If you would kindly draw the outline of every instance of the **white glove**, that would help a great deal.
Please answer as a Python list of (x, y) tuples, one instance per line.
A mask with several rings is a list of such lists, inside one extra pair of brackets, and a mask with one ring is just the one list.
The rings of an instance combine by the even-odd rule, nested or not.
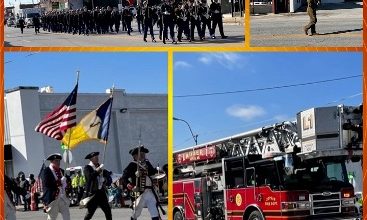
[(96, 170), (98, 172), (103, 169), (104, 165), (105, 164), (101, 164)]

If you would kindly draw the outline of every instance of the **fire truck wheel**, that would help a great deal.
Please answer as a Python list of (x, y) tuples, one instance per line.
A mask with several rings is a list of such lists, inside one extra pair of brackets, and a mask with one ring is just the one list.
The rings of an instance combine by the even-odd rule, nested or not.
[(184, 219), (182, 214), (178, 209), (174, 214), (173, 220), (183, 220)]
[(250, 213), (252, 214), (250, 214), (248, 219), (251, 220), (264, 220), (260, 212), (256, 210), (252, 212)]

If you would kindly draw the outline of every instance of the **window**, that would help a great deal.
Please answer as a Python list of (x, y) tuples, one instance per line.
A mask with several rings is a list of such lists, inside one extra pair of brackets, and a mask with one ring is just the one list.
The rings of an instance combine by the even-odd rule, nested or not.
[(245, 180), (244, 173), (244, 167), (243, 160), (241, 157), (241, 159), (226, 161), (226, 188), (237, 188), (244, 187), (244, 178)]

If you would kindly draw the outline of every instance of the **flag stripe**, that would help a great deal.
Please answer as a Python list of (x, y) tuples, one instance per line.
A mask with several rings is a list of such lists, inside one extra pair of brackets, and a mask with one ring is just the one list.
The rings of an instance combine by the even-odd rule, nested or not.
[(35, 131), (42, 133), (50, 137), (58, 140), (62, 139), (64, 135), (66, 130), (76, 125), (76, 104), (78, 84), (76, 86), (63, 103), (63, 104), (50, 113), (36, 126)]

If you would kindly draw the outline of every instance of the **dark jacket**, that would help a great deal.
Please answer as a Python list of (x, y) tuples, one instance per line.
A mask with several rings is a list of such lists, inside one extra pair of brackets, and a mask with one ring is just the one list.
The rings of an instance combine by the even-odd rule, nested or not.
[[(43, 200), (44, 204), (48, 205), (49, 204), (56, 199), (58, 190), (57, 181), (50, 167), (46, 167), (44, 171), (43, 172), (42, 180), (43, 186), (43, 191), (44, 193), (42, 199)], [(61, 172), (64, 176), (64, 171), (65, 170), (61, 169)]]
[[(98, 179), (97, 177), (101, 174), (99, 173), (93, 169), (93, 167), (89, 165), (86, 165), (84, 168), (84, 173), (86, 181), (85, 189), (84, 198), (87, 197), (94, 195), (98, 190)], [(103, 170), (103, 176), (106, 182), (105, 183), (102, 187), (102, 190), (106, 190), (105, 186), (108, 185), (106, 186), (110, 185), (112, 180), (110, 176), (111, 174), (112, 173), (106, 170)]]
[[(135, 162), (130, 162), (128, 166), (124, 169), (122, 178), (123, 180), (124, 185), (126, 188), (128, 184), (131, 184), (135, 186), (139, 184), (139, 183), (140, 182), (136, 183), (136, 176), (135, 172), (137, 171), (138, 164)], [(146, 160), (147, 171), (147, 175), (150, 176), (151, 176), (157, 173), (157, 172), (148, 160)], [(140, 179), (139, 177), (138, 179)]]

